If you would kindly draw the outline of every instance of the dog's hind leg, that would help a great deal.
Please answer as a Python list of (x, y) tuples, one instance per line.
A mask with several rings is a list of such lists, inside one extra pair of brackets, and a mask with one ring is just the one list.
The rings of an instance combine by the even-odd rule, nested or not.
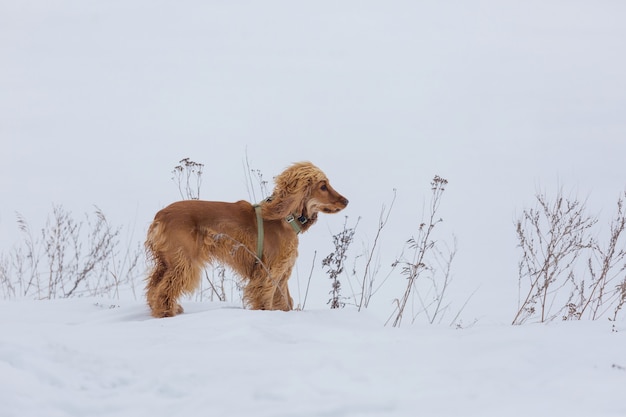
[(149, 307), (153, 312), (157, 307), (157, 289), (165, 274), (167, 270), (167, 266), (165, 262), (157, 257), (156, 256), (154, 260), (155, 264), (150, 274), (147, 279), (146, 290), (146, 296)]
[(153, 316), (158, 318), (163, 317), (171, 317), (184, 312), (183, 308), (178, 304), (178, 300), (183, 294), (192, 292), (196, 287), (200, 279), (201, 268), (188, 259), (182, 252), (178, 253), (174, 262), (170, 264), (164, 262), (158, 263), (149, 279), (147, 296), (149, 305), (151, 308)]

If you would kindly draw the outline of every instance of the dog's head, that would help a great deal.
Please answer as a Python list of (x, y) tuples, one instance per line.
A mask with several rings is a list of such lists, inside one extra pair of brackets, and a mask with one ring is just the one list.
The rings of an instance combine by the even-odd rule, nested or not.
[(309, 192), (309, 196), (306, 202), (304, 211), (310, 215), (317, 212), (330, 213), (336, 213), (344, 209), (348, 205), (348, 200), (336, 191), (329, 183), (328, 179), (324, 178), (311, 185)]
[(275, 186), (270, 204), (276, 217), (284, 217), (291, 215), (308, 219), (303, 230), (309, 227), (316, 221), (318, 212), (329, 213), (337, 213), (347, 206), (348, 200), (336, 191), (331, 185), (325, 174), (317, 167), (309, 162), (301, 162), (292, 165), (275, 178)]

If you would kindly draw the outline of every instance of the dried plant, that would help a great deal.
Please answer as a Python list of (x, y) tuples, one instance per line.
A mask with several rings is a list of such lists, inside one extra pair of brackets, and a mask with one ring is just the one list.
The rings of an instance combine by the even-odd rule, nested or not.
[[(302, 301), (302, 303), (297, 306), (296, 310), (304, 310), (308, 296), (311, 281), (313, 273), (315, 267), (315, 263), (317, 256), (317, 251), (314, 251), (313, 257), (310, 270), (308, 275), (304, 298), (300, 297), (299, 297)], [(299, 279), (298, 282), (298, 293), (300, 293), (299, 284)]]
[(32, 297), (38, 299), (67, 298), (77, 296), (117, 296), (120, 285), (132, 284), (141, 251), (138, 246), (133, 253), (129, 248), (123, 257), (119, 259), (119, 228), (112, 228), (101, 210), (96, 208), (92, 217), (87, 215), (85, 221), (76, 220), (69, 211), (60, 206), (54, 206), (53, 211), (38, 235), (32, 234), (29, 224), (24, 217), (18, 214), (17, 223), (23, 237), (21, 244), (15, 247), (8, 257), (4, 255), (1, 270), (5, 297)]
[(512, 324), (520, 324), (535, 317), (541, 322), (550, 321), (559, 316), (565, 307), (572, 303), (571, 296), (565, 303), (558, 300), (563, 288), (576, 280), (575, 273), (577, 262), (584, 250), (592, 248), (595, 243), (590, 233), (590, 228), (597, 223), (597, 219), (586, 214), (586, 206), (578, 200), (565, 198), (560, 190), (556, 198), (552, 203), (544, 194), (536, 194), (537, 206), (523, 211), (522, 219), (517, 222), (516, 228), (519, 245), (522, 251), (522, 258), (518, 264), (520, 297), (517, 313)]
[[(412, 253), (412, 257), (406, 258), (403, 254), (392, 266), (401, 266), (401, 272), (407, 279), (404, 294), (395, 301), (396, 306), (387, 323), (392, 322), (392, 327), (399, 327), (401, 323), (410, 300), (417, 300), (419, 304), (417, 312), (413, 314), (413, 321), (420, 313), (425, 313), (430, 323), (434, 323), (441, 315), (448, 306), (444, 301), (450, 280), (450, 271), (456, 250), (456, 246), (445, 254), (441, 248), (441, 243), (434, 239), (434, 232), (437, 225), (443, 221), (438, 215), (442, 197), (448, 183), (446, 179), (436, 175), (431, 182), (431, 189), (432, 193), (427, 220), (419, 225), (417, 235), (410, 238), (407, 242), (408, 248)], [(418, 287), (419, 279), (427, 274), (429, 285), (425, 289)], [(444, 258), (444, 268), (438, 268)], [(443, 281), (441, 281), (440, 273), (443, 269)]]
[(344, 271), (345, 263), (348, 249), (353, 240), (355, 231), (358, 224), (348, 229), (347, 224), (348, 218), (346, 215), (342, 231), (332, 236), (335, 250), (322, 260), (322, 265), (325, 269), (331, 280), (331, 290), (329, 293), (331, 297), (328, 302), (330, 305), (331, 309), (342, 308), (345, 306), (345, 299), (341, 294), (341, 282), (339, 278)]
[(590, 276), (590, 284), (587, 295), (583, 291), (585, 287), (581, 287), (580, 298), (581, 302), (576, 308), (576, 313), (579, 319), (586, 316), (593, 320), (600, 318), (617, 302), (616, 311), (621, 308), (622, 296), (622, 290), (620, 284), (614, 284), (620, 277), (625, 280), (626, 260), (626, 245), (624, 232), (626, 228), (626, 213), (624, 209), (624, 201), (621, 196), (617, 202), (617, 211), (609, 226), (610, 233), (607, 246), (603, 247), (598, 243), (594, 243), (592, 254), (588, 260), (588, 268)]
[(381, 287), (387, 280), (391, 274), (391, 272), (384, 278), (382, 282), (375, 287), (375, 282), (380, 264), (374, 262), (374, 256), (378, 254), (378, 244), (383, 230), (387, 224), (395, 202), (396, 196), (396, 189), (394, 189), (392, 199), (388, 209), (385, 205), (382, 206), (375, 236), (371, 247), (365, 249), (363, 255), (357, 256), (355, 259), (352, 275), (357, 276), (357, 268), (356, 263), (359, 258), (364, 257), (365, 264), (362, 276), (360, 280), (360, 294), (355, 297), (357, 307), (359, 312), (363, 308), (368, 307), (372, 297)]
[(189, 158), (185, 158), (180, 160), (178, 165), (173, 169), (172, 173), (173, 175), (172, 180), (176, 182), (182, 199), (199, 199), (202, 180), (202, 176), (204, 164), (195, 162)]
[[(258, 169), (251, 168), (248, 156), (246, 152), (244, 163), (244, 169), (247, 175), (246, 178), (246, 185), (250, 201), (257, 202), (269, 196), (268, 185), (268, 181), (264, 179), (262, 172)], [(257, 193), (259, 197), (257, 198)]]
[(613, 313), (612, 321), (616, 321), (618, 315), (621, 311), (623, 307), (626, 303), (626, 277), (624, 277), (622, 281), (617, 285), (615, 292), (617, 296), (617, 301)]
[(574, 198), (568, 200), (560, 190), (554, 201), (550, 202), (544, 194), (537, 194), (537, 208), (524, 210), (522, 217), (516, 224), (517, 237), (522, 254), (519, 264), (519, 297), (518, 310), (512, 324), (521, 324), (529, 320), (545, 322), (560, 318), (564, 320), (598, 319), (613, 311), (614, 320), (625, 302), (626, 240), (626, 215), (623, 196), (618, 199), (616, 215), (610, 223), (607, 245), (602, 245), (592, 230), (598, 222), (598, 217), (587, 214), (585, 204)]

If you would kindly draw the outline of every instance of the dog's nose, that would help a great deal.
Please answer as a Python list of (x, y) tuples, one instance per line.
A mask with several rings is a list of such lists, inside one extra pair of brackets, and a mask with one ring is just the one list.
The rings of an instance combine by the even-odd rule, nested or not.
[(347, 206), (349, 202), (349, 200), (345, 198), (342, 198), (341, 202), (342, 202), (344, 206)]

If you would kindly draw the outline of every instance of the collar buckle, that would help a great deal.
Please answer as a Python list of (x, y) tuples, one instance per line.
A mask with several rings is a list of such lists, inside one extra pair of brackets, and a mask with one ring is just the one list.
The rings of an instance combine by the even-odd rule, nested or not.
[(296, 219), (296, 218), (293, 214), (289, 214), (285, 219), (295, 232), (297, 234), (301, 233), (302, 231), (301, 225), (305, 224), (308, 220), (305, 216), (300, 216), (300, 217)]

